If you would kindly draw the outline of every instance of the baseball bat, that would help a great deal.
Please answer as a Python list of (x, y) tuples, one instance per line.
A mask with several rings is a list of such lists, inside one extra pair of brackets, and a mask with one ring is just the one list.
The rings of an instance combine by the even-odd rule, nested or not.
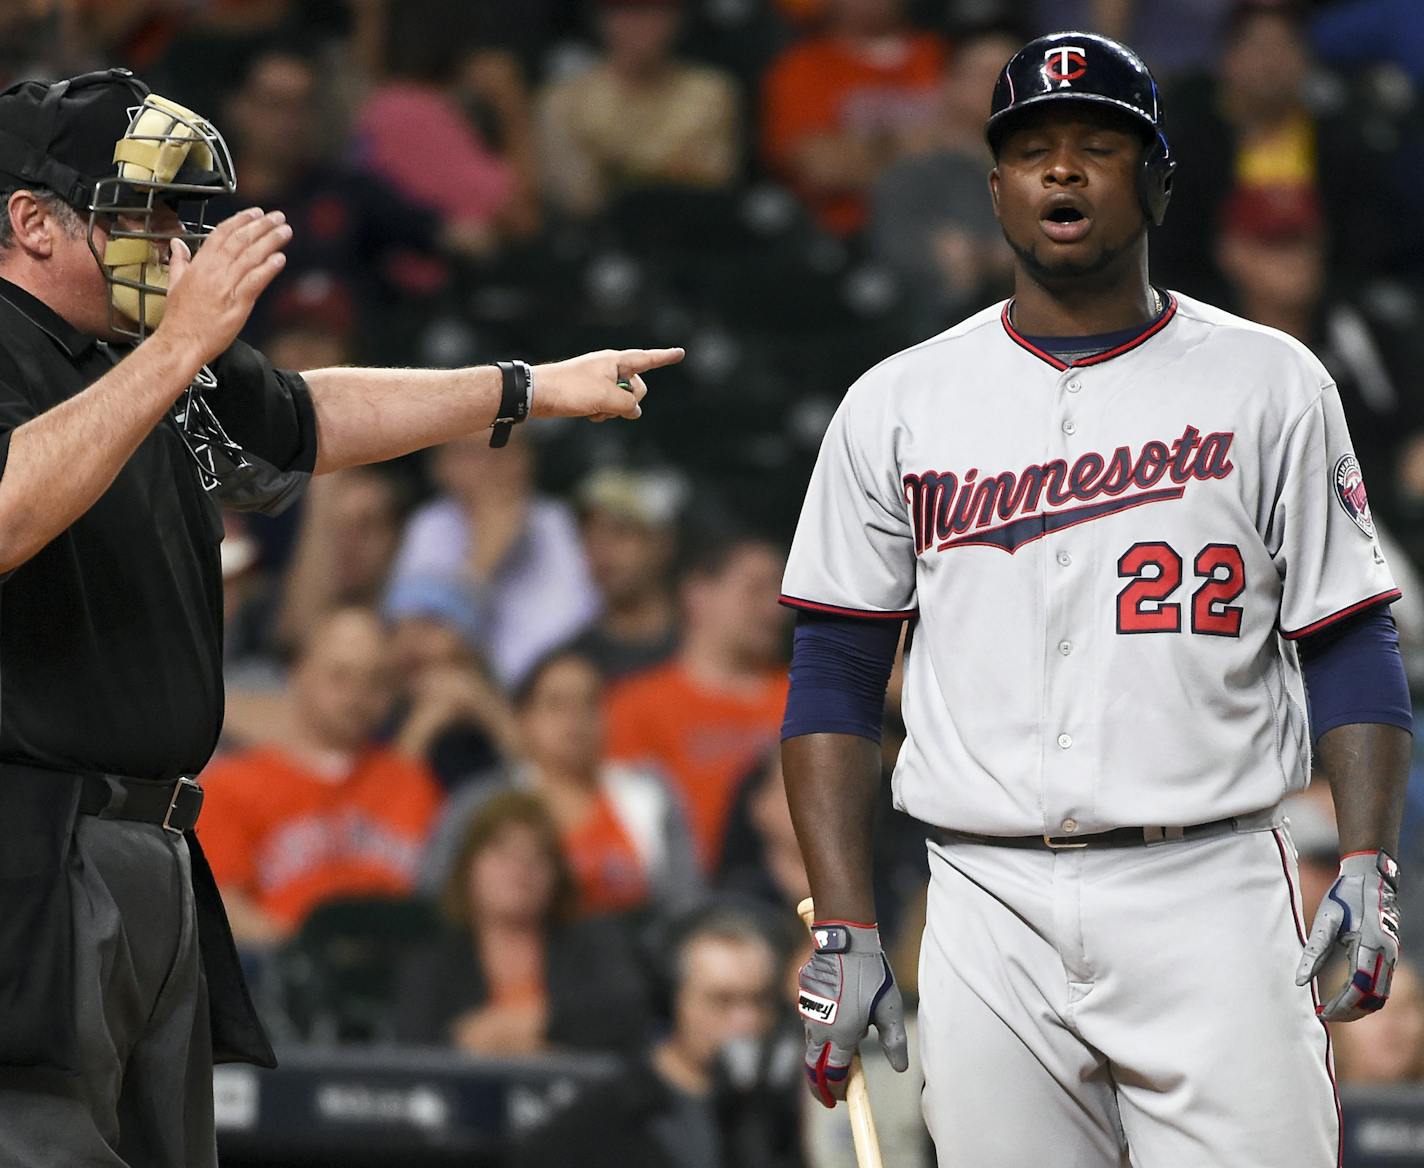
[[(845, 1102), (848, 1109), (855, 1153), (859, 1168), (884, 1168), (871, 1105), (864, 1078), (859, 1051), (852, 1055), (847, 1077)], [(814, 901), (808, 897), (800, 902), (797, 911), (809, 931), (814, 919)]]

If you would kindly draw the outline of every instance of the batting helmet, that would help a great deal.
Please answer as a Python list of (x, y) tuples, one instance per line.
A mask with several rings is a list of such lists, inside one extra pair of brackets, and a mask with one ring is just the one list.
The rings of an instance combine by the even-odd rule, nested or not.
[(1034, 39), (1017, 52), (1003, 68), (993, 90), (990, 115), (985, 127), (986, 138), (996, 155), (1004, 136), (1021, 112), (1048, 102), (1068, 100), (1093, 103), (1122, 111), (1139, 125), (1147, 142), (1139, 176), (1139, 195), (1145, 212), (1154, 224), (1161, 224), (1171, 192), (1172, 175), (1175, 167), (1162, 126), (1162, 107), (1156, 83), (1140, 57), (1125, 45), (1094, 33), (1060, 32)]

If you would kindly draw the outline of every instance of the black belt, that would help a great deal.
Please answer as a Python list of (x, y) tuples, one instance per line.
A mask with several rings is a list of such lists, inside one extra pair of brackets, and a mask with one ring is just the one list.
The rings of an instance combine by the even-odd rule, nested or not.
[(1233, 817), (1185, 827), (1126, 827), (1082, 835), (996, 836), (962, 832), (927, 824), (929, 838), (942, 845), (965, 843), (1046, 850), (1062, 850), (1086, 848), (1144, 846), (1210, 837), (1236, 830), (1236, 821)]
[(145, 780), (123, 776), (89, 774), (84, 776), (79, 806), (80, 813), (108, 818), (155, 824), (172, 833), (180, 834), (195, 827), (203, 802), (203, 789), (194, 779), (184, 776), (176, 780), (162, 781)]

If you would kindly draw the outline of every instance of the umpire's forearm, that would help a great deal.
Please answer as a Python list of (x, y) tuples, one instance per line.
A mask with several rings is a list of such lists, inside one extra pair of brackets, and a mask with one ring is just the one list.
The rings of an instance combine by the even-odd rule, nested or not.
[(856, 735), (819, 733), (789, 738), (781, 746), (787, 797), (815, 903), (817, 920), (836, 919), (867, 923), (877, 920), (871, 875), (876, 794), (881, 777), (881, 751), (878, 743)]
[(454, 370), (331, 368), (304, 373), (315, 407), (318, 426), (316, 473), (320, 474), (350, 466), (382, 461), (487, 429), (494, 423), (502, 392), (502, 378), (496, 366), (483, 366)]
[[(318, 431), (316, 473), (323, 473), (348, 466), (384, 460), (485, 430), (495, 422), (503, 393), (503, 376), (494, 365), (458, 370), (426, 370), (335, 368), (305, 373), (315, 406)], [(580, 417), (595, 421), (639, 417), (646, 387), (642, 374), (680, 362), (686, 353), (681, 348), (601, 350), (532, 369), (530, 417)]]
[(1384, 850), (1397, 858), (1400, 829), (1413, 740), (1407, 731), (1387, 724), (1360, 724), (1342, 725), (1321, 736), (1317, 747), (1322, 766), (1331, 786), (1336, 813), (1341, 856), (1360, 851)]

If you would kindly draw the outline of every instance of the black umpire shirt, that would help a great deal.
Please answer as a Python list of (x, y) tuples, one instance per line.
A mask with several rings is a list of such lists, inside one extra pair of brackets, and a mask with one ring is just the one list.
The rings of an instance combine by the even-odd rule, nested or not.
[[(97, 503), (33, 557), (0, 580), (0, 1065), (74, 1068), (77, 1055), (68, 991), (74, 936), (67, 872), (81, 773), (100, 772), (149, 780), (200, 772), (216, 745), (223, 715), (222, 659), (221, 505), (276, 512), (299, 495), (316, 461), (316, 418), (308, 389), (299, 375), (275, 370), (256, 350), (238, 342), (204, 370), (136, 450)], [(13, 429), (80, 393), (130, 351), (84, 335), (27, 292), (0, 279), (0, 475), (8, 458)], [(247, 995), (217, 889), (194, 835), (189, 833), (193, 883), (216, 1059), (272, 1063), (272, 1052)]]
[[(163, 780), (203, 769), (216, 745), (222, 720), (222, 587), (219, 558), (222, 524), (218, 500), (272, 511), (294, 498), (316, 459), (316, 426), (310, 395), (300, 375), (275, 371), (257, 352), (238, 342), (213, 364), (199, 402), (180, 403), (144, 440), (91, 510), (0, 583), (0, 759), (65, 770), (95, 771)], [(89, 339), (24, 290), (0, 279), (0, 475), (4, 469), (12, 429), (72, 397), (106, 373), (128, 350)], [(224, 488), (200, 463), (203, 442), (178, 424), (185, 405), (195, 424), (215, 417), (232, 445), (242, 448), (253, 467), (239, 476), (258, 487), (245, 498), (224, 498)], [(228, 452), (215, 433), (207, 435), (221, 460)]]

